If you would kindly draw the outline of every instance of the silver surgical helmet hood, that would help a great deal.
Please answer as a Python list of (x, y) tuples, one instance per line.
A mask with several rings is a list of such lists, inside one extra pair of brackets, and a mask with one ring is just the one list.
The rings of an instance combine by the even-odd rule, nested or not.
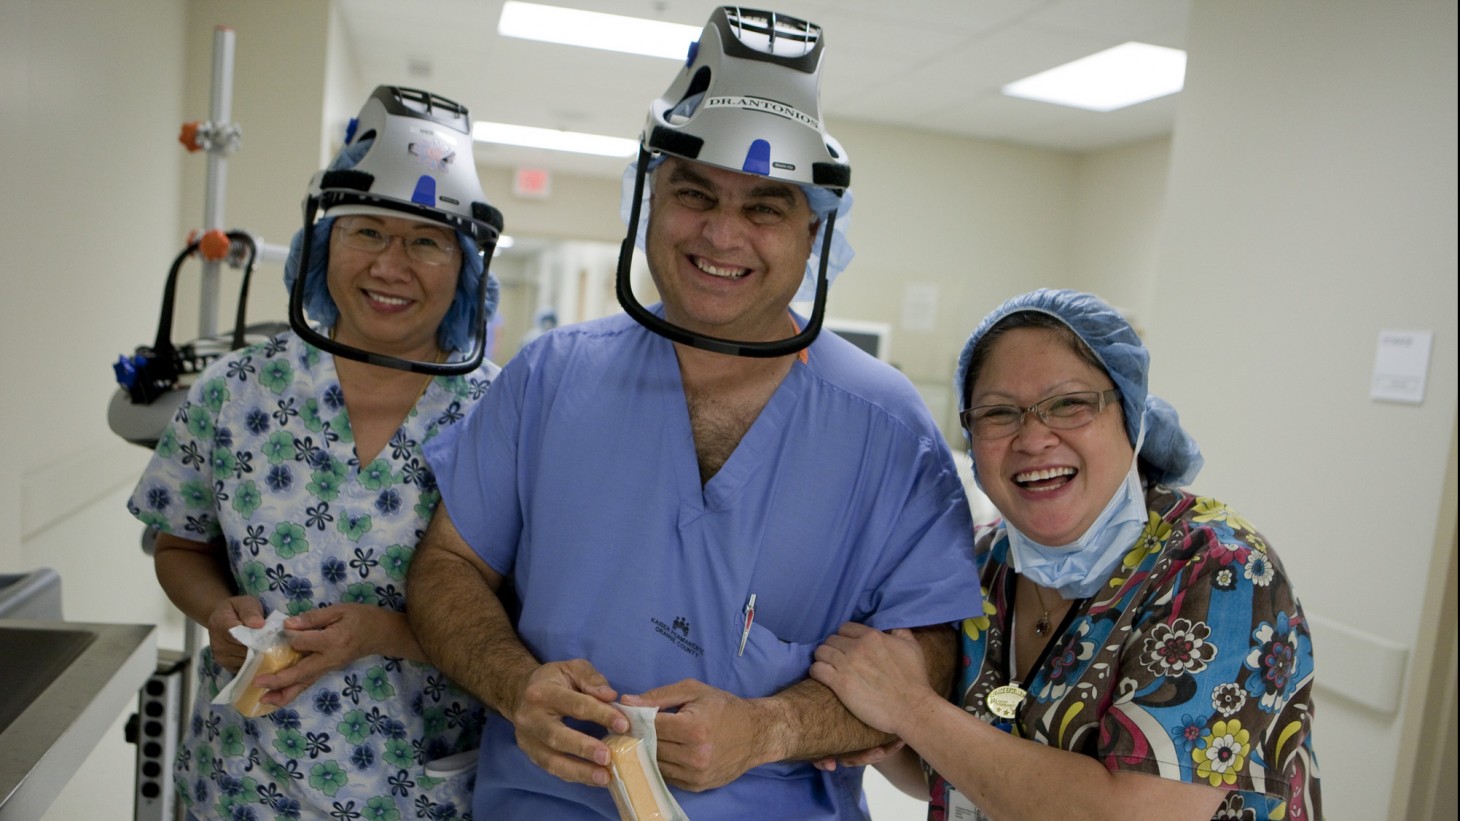
[[(284, 275), (290, 287), (289, 321), (293, 330), (309, 343), (337, 355), (388, 367), (438, 375), (460, 375), (475, 369), (485, 357), (488, 320), (495, 310), (499, 288), (487, 269), (503, 224), (501, 213), (486, 201), (473, 157), (470, 116), (465, 106), (431, 92), (395, 86), (378, 86), (345, 134), (345, 145), (329, 167), (312, 176), (304, 202), (304, 227), (292, 243)], [(412, 361), (348, 346), (323, 335), (306, 322), (306, 309), (320, 322), (332, 325), (338, 311), (328, 293), (326, 279), (329, 233), (335, 217), (352, 213), (389, 215), (438, 223), (453, 229), (463, 252), (456, 296), (437, 334), (442, 348), (463, 354), (444, 363)]]
[(1133, 447), (1140, 443), (1139, 456), (1146, 479), (1169, 486), (1189, 485), (1205, 462), (1194, 440), (1180, 425), (1178, 414), (1170, 404), (1148, 392), (1149, 353), (1128, 321), (1115, 309), (1094, 295), (1071, 290), (1040, 289), (1009, 299), (982, 320), (963, 347), (956, 368), (954, 388), (957, 393), (960, 413), (967, 408), (971, 387), (968, 383), (969, 370), (974, 352), (987, 333), (1008, 316), (1024, 312), (1046, 313), (1066, 326), (1092, 350), (1119, 391), (1127, 436)]
[(820, 26), (773, 12), (724, 5), (713, 12), (698, 41), (691, 45), (685, 64), (665, 93), (651, 103), (641, 141), (649, 152), (663, 152), (732, 170), (799, 184), (842, 190), (850, 184), (850, 169), (841, 146), (827, 133), (820, 117), (819, 86), (824, 40)]
[(473, 156), (470, 117), (464, 106), (430, 92), (395, 86), (379, 86), (365, 103), (346, 137), (346, 151), (357, 146), (366, 146), (347, 169), (330, 168), (317, 173), (310, 182), (309, 197), (318, 199), (321, 209), (327, 213), (343, 205), (366, 206), (442, 223), (469, 235), (480, 246), (495, 245), (503, 225), (500, 212), (486, 201)]

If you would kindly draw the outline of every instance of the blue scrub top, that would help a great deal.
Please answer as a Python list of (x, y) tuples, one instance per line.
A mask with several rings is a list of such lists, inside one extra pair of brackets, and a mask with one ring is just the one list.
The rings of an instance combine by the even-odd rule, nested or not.
[[(517, 355), (464, 423), (447, 430), (426, 449), (449, 512), (462, 537), (498, 572), (513, 579), (522, 604), (517, 631), (541, 661), (587, 658), (620, 693), (636, 693), (691, 677), (743, 697), (769, 696), (805, 678), (816, 646), (848, 620), (886, 629), (953, 622), (982, 613), (969, 509), (950, 453), (919, 396), (901, 374), (832, 334), (822, 334), (788, 374), (722, 469), (702, 487), (674, 346), (623, 315), (553, 330)], [(859, 767), (824, 774), (803, 761), (764, 765), (724, 788), (696, 794), (675, 791), (690, 818), (865, 818)], [(494, 714), (487, 727), (475, 801), (477, 818), (617, 818), (608, 791), (567, 784), (538, 769), (517, 750), (510, 724)], [(756, 618), (743, 654), (737, 656), (745, 602), (756, 594)]]

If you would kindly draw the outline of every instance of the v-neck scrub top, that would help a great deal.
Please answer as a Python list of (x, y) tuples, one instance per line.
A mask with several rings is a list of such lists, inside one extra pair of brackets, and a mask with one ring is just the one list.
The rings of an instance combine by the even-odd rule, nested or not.
[[(341, 603), (368, 604), (401, 612), (407, 604), (407, 569), (439, 498), (420, 445), (462, 419), (466, 407), (481, 399), (497, 370), (489, 361), (467, 375), (432, 379), (387, 445), (366, 464), (360, 464), (334, 357), (288, 332), (220, 358), (201, 374), (166, 431), (127, 505), (144, 524), (188, 540), (223, 543), (236, 590), (259, 599), (265, 611), (295, 614)], [(262, 718), (246, 718), (230, 705), (209, 703), (234, 676), (221, 667), (206, 646), (198, 659), (198, 691), (174, 768), (179, 798), (198, 819), (462, 818), (470, 795), (469, 777), (435, 778), (424, 770), (426, 762), (472, 749), (478, 741), (484, 707), (427, 664), (372, 654), (321, 676), (292, 702)]]
[[(848, 620), (886, 629), (945, 623), (982, 613), (969, 509), (949, 451), (924, 404), (906, 378), (833, 334), (823, 333), (789, 372), (721, 470), (702, 487), (684, 391), (673, 344), (622, 315), (552, 330), (512, 358), (485, 398), (462, 424), (444, 431), (425, 448), (453, 523), (488, 565), (512, 581), (521, 606), (517, 629), (527, 648), (542, 662), (586, 658), (622, 693), (638, 693), (691, 677), (743, 697), (767, 697), (805, 678), (816, 646)], [(865, 818), (860, 767), (822, 773), (805, 761), (760, 766), (725, 787), (696, 794), (675, 790), (681, 805), (694, 820)], [(608, 791), (563, 782), (532, 764), (516, 747), (511, 724), (492, 713), (485, 731), (474, 806), (477, 818), (618, 818)], [(755, 618), (742, 656), (738, 654), (745, 602), (756, 595)]]

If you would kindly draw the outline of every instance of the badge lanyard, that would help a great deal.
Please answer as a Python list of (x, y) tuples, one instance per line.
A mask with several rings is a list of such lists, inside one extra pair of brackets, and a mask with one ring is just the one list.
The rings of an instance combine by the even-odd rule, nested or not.
[[(1009, 614), (1009, 628), (1006, 633), (1005, 667), (1007, 684), (995, 688), (986, 695), (985, 702), (990, 712), (1001, 720), (995, 725), (1006, 731), (1012, 731), (1012, 724), (1028, 697), (1028, 691), (1023, 688), (1013, 668), (1017, 637), (1015, 633), (1017, 584), (1017, 574), (1008, 567), (1005, 578), (1005, 593)], [(1034, 679), (1043, 668), (1055, 647), (1061, 643), (1065, 634), (1089, 598), (1085, 598), (1073, 602), (1062, 619), (1057, 629), (1044, 646), (1033, 666), (1029, 668), (1029, 679)]]

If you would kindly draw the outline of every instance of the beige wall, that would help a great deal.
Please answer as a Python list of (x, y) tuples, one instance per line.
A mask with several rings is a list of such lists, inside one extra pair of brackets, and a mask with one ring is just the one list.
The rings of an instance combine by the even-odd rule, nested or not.
[[(1085, 287), (1134, 312), (1156, 352), (1155, 388), (1177, 404), (1210, 457), (1198, 489), (1229, 499), (1277, 544), (1310, 609), (1401, 647), (1414, 647), (1423, 615), (1418, 600), (1440, 512), (1445, 453), (1456, 416), (1455, 10), (1452, 2), (1198, 2), (1191, 37), (1191, 64), (1175, 137), (1079, 156), (834, 120), (830, 126), (852, 155), (857, 185), (852, 237), (859, 256), (831, 293), (833, 315), (893, 323), (896, 360), (932, 401), (948, 387), (955, 353), (982, 313), (1007, 296), (1041, 285)], [(214, 25), (231, 24), (238, 34), (233, 119), (244, 127), (243, 148), (230, 159), (226, 222), (283, 245), (297, 228), (304, 184), (362, 98), (351, 55), (319, 45), (341, 42), (332, 4), (278, 0), (138, 0), (129, 4), (6, 0), (0, 2), (1, 233), (10, 298), (1, 301), (0, 419), (12, 442), (10, 468), (0, 472), (0, 573), (49, 564), (63, 571), (68, 618), (164, 623), (163, 646), (179, 647), (177, 620), (157, 589), (122, 502), (146, 455), (112, 436), (104, 418), (115, 356), (152, 339), (165, 268), (202, 215), (203, 157), (184, 154), (173, 140), (182, 119), (206, 119)], [(1326, 693), (1317, 721), (1330, 820), (1384, 817), (1404, 710), (1377, 711)], [(514, 234), (619, 241), (617, 180), (558, 177), (549, 203), (513, 201), (505, 169), (483, 169), (483, 181)], [(1380, 328), (1430, 328), (1437, 334), (1428, 401), (1419, 407), (1372, 403), (1366, 388)], [(106, 817), (130, 786), (130, 754), (117, 733), (103, 745), (49, 819)], [(276, 264), (259, 269), (252, 318), (283, 318), (284, 293)], [(902, 326), (907, 287), (935, 287), (939, 303), (927, 330)], [(1354, 88), (1380, 103), (1354, 111)], [(196, 328), (196, 316), (178, 316), (179, 337)]]
[[(1311, 616), (1327, 617), (1337, 626), (1314, 636), (1319, 675), (1368, 679), (1401, 674), (1364, 663), (1370, 652), (1343, 654), (1339, 648), (1414, 648), (1423, 613), (1420, 603), (1435, 544), (1442, 506), (1457, 502), (1441, 496), (1456, 416), (1456, 174), (1456, 5), (1448, 2), (1197, 0), (1191, 21), (1189, 75), (1178, 106), (1154, 308), (1148, 324), (1155, 360), (1154, 387), (1172, 401), (1209, 456), (1200, 487), (1230, 503), (1257, 524), (1279, 551)], [(1324, 691), (1315, 721), (1329, 820), (1385, 818), (1405, 705), (1402, 686), (1389, 688), (1392, 704), (1364, 706)], [(1368, 397), (1378, 334), (1383, 329), (1432, 330), (1435, 342), (1423, 406), (1375, 402)]]
[[(111, 3), (4, 0), (0, 4), (0, 222), (0, 246), (6, 295), (0, 302), (0, 419), (7, 455), (0, 486), (0, 572), (21, 572), (48, 565), (62, 574), (63, 615), (75, 621), (113, 621), (161, 624), (159, 642), (179, 646), (180, 622), (162, 597), (116, 489), (135, 480), (147, 454), (112, 435), (106, 424), (106, 405), (115, 388), (110, 366), (120, 354), (153, 339), (165, 270), (179, 247), (180, 148), (175, 139), (184, 116), (185, 6), (181, 0)], [(115, 817), (131, 802), (133, 749), (123, 743), (120, 718), (47, 817), (50, 821)]]
[(1150, 323), (1154, 296), (1170, 148), (1170, 139), (1163, 138), (1126, 145), (1081, 157), (1077, 169), (1071, 287), (1095, 292), (1125, 313), (1141, 331)]
[[(182, 114), (183, 3), (159, 0), (128, 9), (77, 2), (6, 2), (0, 5), (0, 125), (4, 156), (0, 163), (0, 233), (6, 294), (0, 305), (4, 349), (0, 417), (6, 431), (7, 457), (0, 493), (0, 567), (14, 566), (23, 537), (43, 528), (54, 512), (65, 513), (86, 500), (88, 494), (134, 471), (141, 462), (106, 429), (105, 408), (114, 388), (110, 364), (155, 333), (160, 286), (174, 250), (179, 170), (175, 138)], [(70, 482), (56, 482), (52, 467), (68, 463), (78, 475)]]
[[(833, 287), (828, 300), (828, 316), (893, 323), (893, 360), (923, 392), (951, 441), (960, 442), (950, 385), (958, 351), (982, 315), (1003, 299), (1041, 284), (1062, 285), (1070, 283), (1076, 157), (1055, 152), (833, 120), (828, 125), (851, 156), (855, 197), (850, 238), (856, 259)], [(926, 328), (909, 327), (903, 320), (910, 289), (936, 289), (936, 311)]]

